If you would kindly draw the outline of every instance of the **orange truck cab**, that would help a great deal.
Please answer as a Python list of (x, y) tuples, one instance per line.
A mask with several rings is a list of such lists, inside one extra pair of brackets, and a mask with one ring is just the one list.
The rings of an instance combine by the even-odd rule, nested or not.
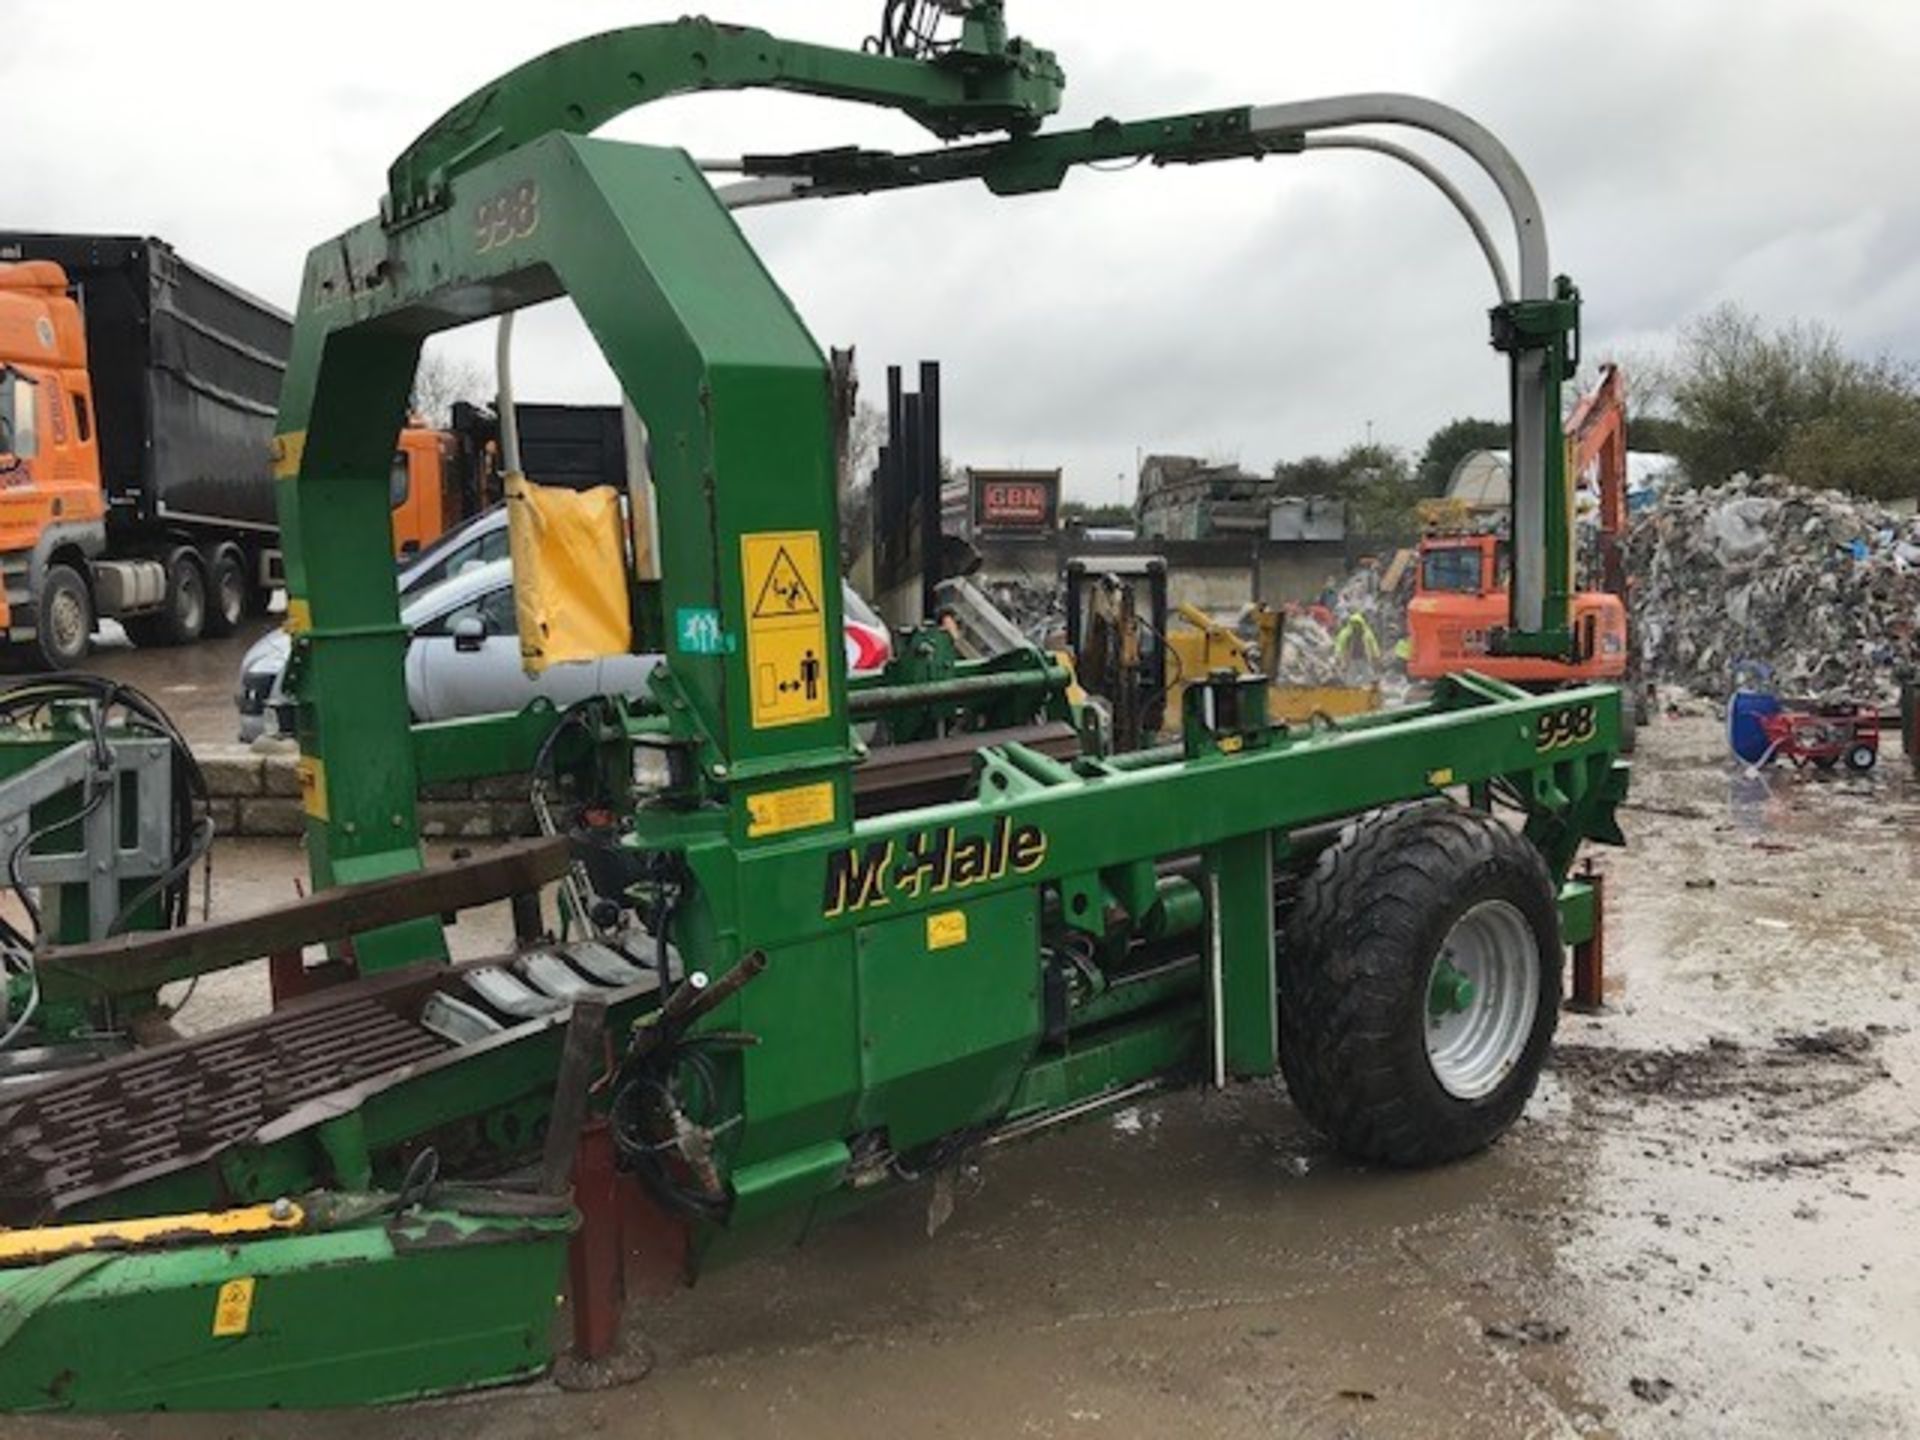
[(405, 558), (417, 553), (438, 538), (462, 515), (462, 500), (459, 485), (461, 459), (459, 442), (452, 434), (413, 425), (401, 432), (391, 468), (391, 499), (396, 557)]
[[(160, 241), (145, 238), (0, 233), (0, 638), (55, 669), (79, 665), (100, 617), (117, 618), (137, 645), (178, 644), (231, 632), (249, 612), (259, 613), (281, 576), (270, 447), (280, 385), (291, 343), (291, 321), (283, 312), (186, 263)], [(422, 548), (459, 516), (458, 443), (452, 435), (409, 428), (398, 441), (393, 472), (396, 554)]]
[(1627, 673), (1627, 609), (1618, 595), (1587, 591), (1574, 597), (1572, 619), (1578, 658), (1572, 663), (1527, 656), (1492, 655), (1490, 637), (1509, 623), (1508, 560), (1505, 540), (1489, 532), (1427, 536), (1420, 544), (1415, 592), (1407, 616), (1411, 651), (1406, 671), (1411, 679), (1431, 680), (1467, 669), (1526, 686), (1618, 680)]
[(84, 333), (78, 308), (66, 293), (66, 277), (58, 265), (43, 261), (0, 266), (0, 576), (0, 629), (33, 625), (41, 595), (34, 584), (54, 551), (70, 549), (86, 557), (104, 548), (104, 499), (98, 479), (97, 445)]

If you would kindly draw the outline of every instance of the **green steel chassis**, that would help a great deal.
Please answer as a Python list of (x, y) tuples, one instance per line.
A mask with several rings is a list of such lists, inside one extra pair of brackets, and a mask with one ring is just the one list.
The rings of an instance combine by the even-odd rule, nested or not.
[[(755, 724), (747, 536), (823, 536), (817, 587), (826, 635), (839, 630), (836, 500), (827, 362), (729, 213), (747, 204), (979, 178), (997, 195), (1053, 190), (1077, 164), (1134, 157), (1166, 164), (1301, 154), (1331, 127), (1402, 122), (1442, 134), (1490, 170), (1513, 211), (1522, 260), (1518, 299), (1498, 266), (1493, 342), (1510, 360), (1517, 439), (1513, 651), (1569, 655), (1569, 491), (1554, 433), (1560, 385), (1577, 359), (1578, 293), (1546, 275), (1544, 230), (1523, 175), (1485, 131), (1431, 103), (1393, 96), (1204, 112), (1039, 134), (1064, 81), (1051, 55), (1006, 36), (996, 3), (971, 13), (961, 47), (932, 61), (837, 51), (693, 20), (616, 32), (560, 49), (500, 78), (448, 112), (393, 167), (380, 216), (316, 247), (307, 264), (276, 443), (312, 873), (317, 887), (409, 874), (423, 865), (414, 798), (426, 783), (527, 771), (556, 724), (552, 711), (410, 726), (388, 543), (388, 464), (423, 340), (432, 333), (569, 295), (648, 428), (664, 573), (629, 583), (639, 649), (667, 653), (647, 698), (606, 703), (568, 761), (580, 775), (631, 776), (639, 753), (668, 759), (667, 788), (630, 798), (622, 844), (678, 867), (670, 933), (688, 965), (719, 981), (744, 964), (755, 972), (695, 1032), (736, 1037), (707, 1072), (723, 1206), (691, 1224), (702, 1257), (795, 1238), (876, 1179), (875, 1154), (908, 1160), (1076, 1115), (1153, 1084), (1268, 1078), (1277, 1071), (1275, 884), (1329, 823), (1431, 796), (1515, 811), (1556, 886), (1562, 941), (1594, 935), (1594, 892), (1571, 872), (1583, 842), (1619, 843), (1619, 696), (1610, 687), (1534, 695), (1472, 675), (1443, 681), (1424, 704), (1302, 729), (1266, 724), (1257, 684), (1193, 686), (1178, 745), (1065, 763), (983, 733), (968, 799), (855, 820), (856, 716), (905, 736), (940, 715), (953, 731), (1071, 716), (1059, 674), (1037, 655), (913, 669), (850, 686), (838, 643), (826, 647), (823, 705), (790, 723)], [(845, 151), (747, 161), (754, 179), (718, 194), (683, 151), (585, 138), (612, 116), (666, 94), (757, 85), (896, 108), (945, 139), (999, 134), (915, 156)], [(362, 1337), (312, 1333), (312, 1348), (174, 1397), (151, 1378), (182, 1361), (127, 1335), (124, 1374), (53, 1395), (0, 1347), (0, 1403), (88, 1406), (344, 1403), (513, 1377), (534, 1368), (490, 1358), (409, 1384), (384, 1366), (361, 1380)], [(544, 1023), (479, 1058), (368, 1093), (352, 1121), (356, 1181), (393, 1184), (400, 1145), (453, 1121), (543, 1111), (559, 1060), (560, 1030)], [(342, 1186), (337, 1127), (331, 1147), (309, 1131), (233, 1150), (210, 1172), (118, 1198), (100, 1213), (162, 1213)], [(306, 1238), (305, 1265), (362, 1270), (352, 1309), (405, 1332), (430, 1322), (417, 1276), (352, 1226)], [(1072, 943), (1104, 963), (1137, 946), (1189, 941), (1151, 982), (1077, 992), (1063, 1024), (1049, 1018), (1045, 958)], [(193, 1245), (150, 1258), (141, 1333), (167, 1331), (164, 1303), (198, 1325), (228, 1261)], [(424, 919), (356, 935), (352, 954), (363, 974), (445, 958), (440, 924)], [(123, 1323), (102, 1281), (44, 1297), (20, 1339)], [(682, 649), (674, 616), (713, 613), (731, 644)], [(0, 1319), (8, 1304), (42, 1269), (0, 1272)], [(609, 1028), (644, 1033), (649, 1013), (628, 1007)]]

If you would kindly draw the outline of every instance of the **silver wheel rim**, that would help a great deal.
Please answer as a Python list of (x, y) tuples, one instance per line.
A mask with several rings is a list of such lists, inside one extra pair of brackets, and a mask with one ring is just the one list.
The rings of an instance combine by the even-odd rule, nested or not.
[(84, 609), (78, 597), (65, 589), (53, 594), (49, 605), (48, 624), (54, 638), (55, 647), (60, 654), (71, 654), (84, 644), (86, 636)]
[(1428, 976), (1425, 1042), (1429, 1065), (1442, 1088), (1455, 1099), (1474, 1100), (1493, 1092), (1514, 1069), (1527, 1049), (1540, 1004), (1539, 958), (1535, 937), (1526, 917), (1507, 900), (1489, 899), (1472, 906), (1454, 925), (1436, 955)]
[(191, 632), (199, 630), (204, 624), (205, 599), (196, 576), (184, 580), (180, 587), (180, 621), (182, 628)]
[(245, 603), (244, 582), (238, 574), (230, 569), (223, 573), (220, 583), (220, 600), (222, 616), (226, 623), (235, 623), (243, 616)]

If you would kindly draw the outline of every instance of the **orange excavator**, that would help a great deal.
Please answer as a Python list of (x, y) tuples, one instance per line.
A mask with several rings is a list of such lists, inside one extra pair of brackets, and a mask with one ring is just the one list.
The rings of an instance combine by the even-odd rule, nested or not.
[(1429, 514), (1428, 528), (1419, 545), (1415, 593), (1408, 610), (1409, 676), (1422, 681), (1469, 669), (1527, 687), (1542, 687), (1623, 680), (1628, 672), (1629, 644), (1622, 538), (1626, 527), (1627, 438), (1624, 376), (1616, 365), (1605, 364), (1595, 388), (1581, 399), (1566, 423), (1570, 473), (1597, 491), (1601, 589), (1576, 594), (1573, 604), (1575, 660), (1490, 654), (1491, 634), (1508, 623), (1508, 543), (1503, 524), (1492, 524), (1459, 502), (1443, 502)]

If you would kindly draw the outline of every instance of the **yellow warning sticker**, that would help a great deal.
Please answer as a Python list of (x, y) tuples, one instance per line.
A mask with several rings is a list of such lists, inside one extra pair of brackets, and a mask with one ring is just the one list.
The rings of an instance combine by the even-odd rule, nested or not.
[(271, 472), (275, 479), (289, 479), (297, 476), (303, 459), (306, 432), (302, 430), (278, 435), (273, 438), (270, 448)]
[(749, 670), (750, 718), (754, 729), (771, 728), (822, 719), (831, 712), (830, 667), (819, 536), (812, 532), (760, 532), (741, 536)]
[(303, 756), (297, 761), (296, 769), (303, 809), (307, 815), (325, 823), (329, 817), (324, 763), (316, 756)]
[(242, 1277), (222, 1283), (217, 1295), (211, 1330), (212, 1336), (216, 1338), (240, 1336), (248, 1332), (256, 1284), (255, 1277)]
[(949, 948), (965, 944), (968, 936), (967, 915), (962, 909), (929, 914), (926, 921), (927, 946), (930, 951)]
[(835, 819), (835, 792), (832, 782), (820, 782), (785, 789), (763, 792), (747, 797), (749, 838), (761, 838), (794, 830), (828, 824)]
[(303, 597), (289, 597), (287, 605), (284, 627), (290, 635), (300, 635), (312, 629), (309, 602)]

